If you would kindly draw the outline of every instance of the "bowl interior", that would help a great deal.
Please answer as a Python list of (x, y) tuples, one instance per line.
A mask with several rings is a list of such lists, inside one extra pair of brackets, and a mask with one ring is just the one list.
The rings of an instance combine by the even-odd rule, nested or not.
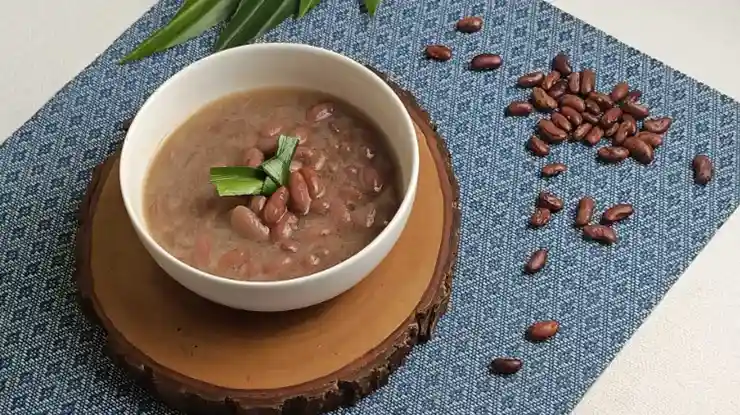
[(149, 99), (138, 113), (128, 132), (121, 158), (121, 185), (125, 203), (135, 227), (149, 239), (143, 212), (143, 188), (151, 162), (166, 138), (192, 115), (211, 102), (234, 92), (273, 87), (292, 87), (317, 90), (338, 97), (358, 108), (383, 131), (389, 142), (389, 147), (397, 159), (404, 199), (399, 209), (410, 208), (409, 187), (415, 183), (418, 170), (418, 149), (413, 125), (403, 105), (389, 86), (374, 74), (359, 64), (338, 54), (311, 46), (292, 44), (257, 44), (232, 49), (212, 55), (187, 67), (162, 85)]

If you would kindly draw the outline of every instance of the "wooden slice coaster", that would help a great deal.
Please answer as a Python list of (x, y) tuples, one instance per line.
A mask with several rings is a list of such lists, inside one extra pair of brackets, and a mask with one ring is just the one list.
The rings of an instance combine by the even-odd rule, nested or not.
[(108, 332), (108, 348), (113, 358), (167, 404), (191, 414), (315, 414), (350, 405), (385, 384), (388, 378), (418, 341), (427, 341), (448, 304), (459, 236), (458, 191), (446, 147), (411, 94), (391, 84), (404, 102), (416, 125), (420, 148), (421, 169), (415, 204), (406, 228), (394, 249), (374, 272), (354, 288), (334, 300), (306, 309), (282, 313), (253, 313), (229, 309), (204, 300), (177, 284), (154, 263), (135, 235), (122, 203), (118, 178), (118, 154), (111, 157), (97, 169), (81, 207), (77, 249), (77, 280), (84, 310)]

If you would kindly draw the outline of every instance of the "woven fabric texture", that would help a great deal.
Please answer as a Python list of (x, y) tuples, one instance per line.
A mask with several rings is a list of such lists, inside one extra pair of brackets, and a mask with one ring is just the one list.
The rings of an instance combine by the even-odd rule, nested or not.
[[(415, 94), (434, 119), (451, 152), (461, 188), (462, 237), (450, 311), (442, 318), (433, 341), (414, 349), (406, 365), (393, 375), (388, 385), (353, 408), (337, 411), (346, 415), (420, 414), (567, 414), (720, 225), (738, 205), (740, 190), (739, 104), (542, 1), (530, 0), (385, 0), (375, 19), (361, 13), (355, 0), (325, 0), (303, 20), (287, 22), (259, 41), (302, 42), (335, 50), (381, 70)], [(75, 300), (73, 248), (76, 229), (75, 214), (94, 167), (111, 154), (123, 139), (117, 123), (132, 116), (156, 87), (184, 66), (210, 53), (215, 31), (166, 53), (126, 66), (116, 61), (176, 12), (179, 1), (163, 0), (128, 30), (107, 51), (63, 89), (0, 148), (0, 413), (5, 415), (56, 414), (170, 414), (174, 413), (136, 386), (102, 354), (103, 333), (84, 319)], [(518, 75), (536, 69), (545, 70), (556, 52), (567, 51), (577, 69), (589, 67), (598, 71), (598, 87), (603, 90), (624, 79), (644, 92), (643, 99), (656, 114), (672, 116), (675, 121), (653, 164), (645, 167), (629, 160), (615, 167), (596, 163), (595, 150), (578, 144), (558, 145), (546, 159), (536, 159), (523, 149), (536, 120), (503, 117), (504, 105), (527, 94), (513, 86)], [(633, 218), (617, 226), (621, 241), (609, 248), (585, 242), (572, 226), (572, 209), (582, 195), (593, 195), (599, 209), (620, 202), (631, 202), (637, 211)], [(536, 194), (547, 188), (563, 198), (567, 207), (542, 231), (525, 228)], [(533, 320), (553, 318), (561, 322), (561, 332), (549, 342), (534, 345), (523, 340), (523, 331)], [(706, 188), (692, 184), (690, 162), (696, 153), (706, 153), (715, 160), (716, 177)], [(526, 363), (519, 374), (505, 378), (489, 376), (486, 367), (492, 356), (519, 355)], [(468, 71), (468, 60), (479, 52), (499, 52), (505, 59), (503, 67), (488, 74)], [(535, 277), (522, 275), (522, 263), (538, 247), (550, 248), (550, 263)], [(448, 63), (424, 61), (422, 48), (433, 41), (451, 45), (456, 56)], [(464, 36), (452, 30), (456, 19), (472, 14), (485, 16), (485, 30)], [(570, 166), (568, 173), (545, 181), (536, 174), (546, 161), (562, 161)]]

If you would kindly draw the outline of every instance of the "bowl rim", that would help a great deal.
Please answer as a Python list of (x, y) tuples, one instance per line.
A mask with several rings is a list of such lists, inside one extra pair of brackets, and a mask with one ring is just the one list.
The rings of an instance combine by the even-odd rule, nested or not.
[[(393, 224), (401, 220), (399, 213), (412, 210), (415, 201), (420, 167), (418, 142), (413, 121), (401, 99), (385, 81), (367, 67), (344, 55), (321, 47), (297, 43), (259, 43), (240, 46), (217, 52), (191, 63), (170, 77), (154, 90), (137, 112), (128, 130), (122, 146), (119, 169), (125, 165), (124, 161), (135, 155), (128, 153), (126, 144), (129, 134), (136, 133), (139, 114), (149, 111), (157, 97), (174, 87), (175, 83), (199, 67), (211, 61), (221, 59), (230, 55), (262, 50), (282, 50), (289, 54), (296, 51), (318, 54), (323, 58), (337, 60), (357, 71), (364, 73), (376, 88), (380, 88), (389, 98), (393, 105), (404, 114), (406, 135), (414, 138), (414, 143), (411, 147), (411, 169), (407, 188), (396, 212), (388, 224), (372, 241), (350, 257), (328, 268), (317, 272), (279, 281), (247, 281), (237, 280), (203, 271), (184, 262), (174, 256), (155, 241), (145, 223), (145, 219), (132, 214), (132, 203), (124, 190), (129, 188), (126, 184), (128, 180), (126, 175), (119, 174), (122, 197), (127, 215), (140, 236), (163, 257), (202, 279), (214, 283), (230, 286), (267, 289), (307, 284), (325, 279), (358, 261), (371, 250), (378, 246), (388, 235)], [(400, 232), (402, 232), (406, 225), (402, 224)]]

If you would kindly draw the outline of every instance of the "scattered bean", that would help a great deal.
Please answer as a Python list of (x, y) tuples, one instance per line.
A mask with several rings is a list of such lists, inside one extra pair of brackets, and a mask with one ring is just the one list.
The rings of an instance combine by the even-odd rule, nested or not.
[(604, 136), (607, 137), (611, 137), (615, 135), (615, 134), (618, 130), (620, 126), (621, 125), (617, 123), (613, 123), (606, 131), (605, 129)]
[(567, 171), (567, 166), (562, 163), (551, 163), (544, 166), (541, 170), (541, 175), (544, 177), (553, 177), (558, 175)]
[(563, 201), (556, 196), (551, 193), (542, 191), (539, 195), (536, 203), (538, 207), (544, 208), (552, 212), (557, 212), (563, 209)]
[(588, 112), (584, 112), (580, 115), (582, 115), (584, 121), (591, 124), (595, 125), (599, 123), (599, 118), (598, 116)]
[(567, 139), (567, 131), (564, 130), (556, 126), (551, 120), (545, 119), (541, 119), (538, 123), (538, 128), (542, 136), (545, 140), (551, 144), (555, 144), (560, 143)]
[[(568, 132), (572, 131), (572, 126), (570, 122), (563, 114), (557, 112), (553, 112), (551, 116), (551, 121), (559, 128)], [(564, 108), (569, 108), (568, 106)]]
[(543, 111), (548, 111), (556, 109), (558, 106), (558, 102), (553, 98), (543, 89), (539, 87), (534, 87), (532, 93), (532, 100), (536, 108)]
[(430, 45), (425, 48), (425, 54), (428, 59), (439, 61), (449, 61), (452, 57), (452, 50), (448, 47), (444, 45), (438, 44), (436, 45)]
[(713, 162), (708, 156), (704, 155), (696, 155), (692, 162), (692, 166), (694, 173), (694, 179), (695, 183), (700, 185), (704, 185), (708, 184), (711, 180), (713, 176), (714, 172)]
[(550, 73), (546, 75), (542, 83), (541, 87), (547, 91), (549, 91), (561, 77), (561, 76), (560, 72), (556, 71), (551, 71)]
[(539, 207), (534, 210), (529, 222), (531, 227), (538, 228), (546, 225), (550, 221), (551, 217), (551, 212), (545, 208)]
[(559, 322), (552, 320), (548, 320), (546, 321), (540, 321), (533, 324), (528, 328), (527, 332), (527, 336), (530, 341), (539, 342), (547, 340), (553, 337), (559, 330)]
[(641, 91), (636, 89), (629, 92), (626, 98), (627, 101), (632, 102), (638, 102), (642, 95)]
[(651, 132), (647, 131), (643, 131), (638, 133), (635, 137), (645, 142), (655, 149), (661, 145), (662, 145), (663, 140), (661, 135)]
[(557, 82), (547, 91), (550, 96), (557, 100), (558, 99), (564, 95), (567, 91), (567, 83), (563, 80), (561, 78), (561, 80)]
[(572, 72), (572, 68), (567, 55), (561, 52), (557, 54), (554, 58), (552, 62), (552, 68), (564, 76), (569, 76)]
[(601, 119), (601, 123), (602, 127), (607, 128), (611, 127), (614, 123), (619, 122), (622, 114), (622, 110), (618, 107), (613, 107), (605, 112)]
[(520, 359), (507, 357), (500, 357), (496, 358), (490, 363), (489, 368), (490, 373), (496, 375), (510, 375), (514, 374), (520, 370), (523, 365), (523, 363)]
[(541, 270), (546, 264), (548, 256), (548, 249), (539, 249), (532, 254), (529, 259), (525, 265), (525, 272), (529, 274), (533, 274)]
[(529, 88), (539, 86), (543, 81), (545, 77), (544, 73), (540, 72), (532, 72), (519, 77), (517, 81), (517, 85), (524, 88)]
[(595, 82), (596, 76), (594, 71), (590, 69), (586, 69), (581, 72), (581, 78), (580, 93), (585, 96), (586, 96), (595, 89)]
[(533, 134), (528, 141), (527, 144), (528, 149), (536, 156), (543, 157), (547, 156), (550, 152), (550, 146), (545, 142), (538, 137)]
[(649, 109), (645, 106), (641, 104), (632, 101), (628, 101), (622, 104), (622, 110), (627, 113), (633, 116), (636, 120), (641, 120), (645, 118), (649, 115)]
[(576, 211), (575, 224), (576, 227), (584, 227), (590, 223), (594, 212), (595, 204), (594, 199), (588, 196), (584, 196), (586, 197), (581, 198)]
[(602, 111), (606, 111), (612, 108), (614, 104), (613, 100), (607, 95), (597, 91), (593, 91), (588, 94), (588, 98), (592, 100), (599, 106)]
[(635, 136), (627, 138), (623, 144), (623, 146), (629, 150), (630, 154), (634, 159), (643, 164), (648, 164), (652, 162), (654, 157), (654, 152), (653, 147), (644, 141), (639, 139)]
[(618, 239), (616, 233), (613, 228), (603, 225), (599, 225), (591, 224), (593, 225), (588, 225), (583, 228), (583, 234), (586, 239), (590, 239), (605, 245), (610, 245), (617, 242)]
[(591, 99), (588, 99), (584, 100), (586, 111), (597, 116), (601, 114), (601, 109), (597, 103)]
[(600, 148), (597, 152), (598, 157), (603, 161), (607, 163), (618, 163), (624, 160), (629, 157), (630, 153), (626, 148), (618, 146), (612, 146), (610, 147), (604, 147)]
[(481, 30), (483, 26), (483, 18), (476, 16), (468, 16), (470, 17), (465, 17), (459, 20), (456, 25), (457, 30), (464, 33), (473, 33), (477, 32)]
[(661, 117), (653, 119), (648, 119), (643, 122), (643, 128), (647, 131), (658, 134), (662, 134), (666, 132), (670, 127), (672, 123), (672, 119), (669, 117)]
[(627, 97), (629, 90), (629, 85), (625, 82), (620, 82), (614, 86), (610, 94), (610, 98), (611, 98), (613, 102), (619, 102), (623, 100)]
[(583, 119), (580, 113), (571, 107), (565, 106), (560, 108), (560, 112), (569, 120), (572, 125), (577, 127), (583, 123)]
[(585, 104), (583, 100), (579, 97), (575, 95), (571, 94), (565, 94), (560, 99), (560, 105), (570, 107), (581, 113), (585, 112)]
[(601, 222), (602, 224), (607, 225), (621, 221), (629, 217), (633, 214), (634, 210), (631, 204), (624, 203), (620, 203), (622, 204), (617, 204), (605, 210), (602, 215)]
[(514, 101), (509, 104), (506, 111), (508, 115), (513, 116), (527, 116), (531, 114), (533, 110), (533, 105), (526, 101)]
[(476, 55), (471, 61), (470, 64), (470, 69), (476, 71), (494, 70), (499, 68), (502, 65), (503, 61), (500, 55), (487, 53)]
[(576, 95), (580, 93), (580, 72), (572, 72), (568, 77), (568, 91), (572, 94)]
[(584, 138), (584, 140), (588, 145), (593, 146), (595, 145), (603, 138), (604, 132), (601, 127), (595, 126), (591, 128)]
[(589, 123), (583, 123), (577, 127), (573, 133), (573, 138), (577, 140), (583, 140), (587, 135), (593, 127), (593, 125)]

